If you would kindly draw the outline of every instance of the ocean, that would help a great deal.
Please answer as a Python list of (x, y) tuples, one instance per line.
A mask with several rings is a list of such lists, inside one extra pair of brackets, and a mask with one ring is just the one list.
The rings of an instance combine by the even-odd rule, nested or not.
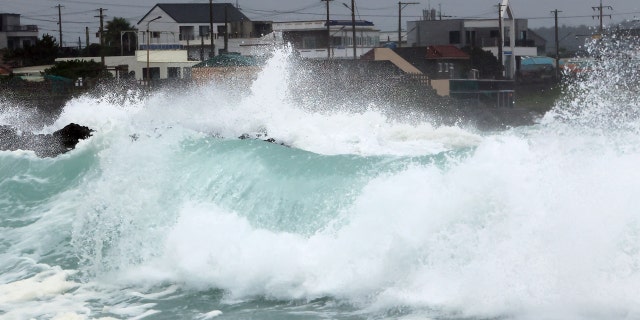
[[(557, 104), (533, 125), (485, 132), (467, 125), (440, 125), (412, 114), (395, 115), (394, 106), (373, 105), (355, 110), (346, 105), (315, 111), (287, 98), (289, 50), (277, 50), (244, 95), (233, 94), (214, 83), (144, 94), (133, 91), (80, 96), (68, 102), (57, 119), (38, 132), (52, 132), (72, 122), (88, 126), (96, 131), (73, 150), (54, 158), (38, 158), (33, 151), (0, 151), (0, 319), (462, 319), (640, 319), (640, 130), (638, 77), (621, 56), (594, 60), (588, 73), (566, 83)], [(2, 101), (0, 124), (26, 127), (31, 112)], [(275, 144), (260, 140), (265, 137), (276, 139)], [(238, 139), (244, 134), (257, 139)]]

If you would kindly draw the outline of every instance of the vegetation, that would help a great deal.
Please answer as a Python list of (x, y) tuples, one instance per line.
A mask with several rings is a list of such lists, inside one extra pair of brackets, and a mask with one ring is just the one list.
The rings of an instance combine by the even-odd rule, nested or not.
[[(127, 55), (132, 55), (135, 51), (137, 44), (136, 39), (136, 34), (137, 30), (132, 26), (129, 23), (125, 18), (115, 17), (110, 21), (106, 23), (104, 37), (105, 55), (113, 56), (122, 54)], [(133, 32), (126, 32), (122, 34), (120, 33), (124, 31), (135, 31)]]
[(74, 60), (70, 61), (64, 61), (58, 62), (52, 67), (45, 70), (45, 74), (59, 76), (71, 79), (76, 79), (81, 77), (86, 79), (89, 78), (95, 78), (104, 77), (111, 74), (108, 72), (103, 71), (101, 63), (93, 61), (87, 61)]
[[(465, 47), (461, 49), (470, 56), (470, 62), (469, 69), (475, 69), (479, 70), (480, 76), (482, 78), (494, 78), (496, 79), (501, 77), (501, 73), (502, 67), (495, 56), (489, 51), (482, 50), (480, 47)], [(466, 72), (470, 70), (465, 70)]]
[(559, 85), (553, 85), (553, 86), (541, 84), (539, 85), (534, 85), (518, 86), (516, 89), (516, 98), (515, 103), (517, 107), (526, 108), (532, 110), (536, 110), (542, 113), (551, 109), (562, 94), (562, 87)]
[(58, 54), (59, 47), (54, 37), (45, 33), (41, 39), (37, 40), (35, 45), (29, 45), (23, 48), (8, 51), (4, 56), (4, 60), (13, 62), (17, 65), (26, 67), (29, 66), (53, 64)]

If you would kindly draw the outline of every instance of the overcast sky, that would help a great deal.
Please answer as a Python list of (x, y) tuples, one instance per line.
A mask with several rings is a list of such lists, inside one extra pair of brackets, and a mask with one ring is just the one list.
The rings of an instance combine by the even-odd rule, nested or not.
[[(41, 34), (48, 33), (58, 38), (58, 12), (57, 5), (61, 5), (63, 40), (66, 46), (76, 45), (80, 37), (84, 47), (85, 27), (89, 27), (92, 42), (96, 42), (95, 34), (99, 27), (98, 8), (105, 8), (106, 21), (119, 17), (127, 18), (133, 26), (157, 3), (208, 3), (208, 0), (102, 0), (0, 0), (0, 12), (22, 14), (22, 24), (34, 24), (39, 26)], [(591, 8), (600, 4), (600, 0), (510, 0), (516, 18), (529, 18), (529, 27), (553, 26), (554, 21), (550, 10), (559, 9), (560, 25), (577, 25), (584, 24), (597, 27), (598, 21), (591, 16), (598, 13)], [(229, 2), (238, 3), (242, 11), (251, 19), (273, 21), (326, 19), (325, 3), (320, 0), (234, 0), (227, 1), (214, 0), (215, 3)], [(463, 18), (493, 18), (497, 16), (497, 0), (404, 0), (403, 2), (419, 2), (408, 6), (402, 12), (404, 29), (407, 20), (417, 20), (421, 17), (423, 9), (442, 7), (442, 15)], [(372, 21), (382, 31), (397, 31), (398, 1), (382, 0), (356, 0), (357, 19)], [(604, 13), (612, 18), (605, 17), (605, 24), (615, 23), (628, 19), (640, 18), (640, 0), (603, 0), (603, 6), (613, 6), (612, 10), (605, 8)], [(331, 0), (331, 19), (350, 19), (350, 11), (345, 4), (350, 5), (350, 0)]]

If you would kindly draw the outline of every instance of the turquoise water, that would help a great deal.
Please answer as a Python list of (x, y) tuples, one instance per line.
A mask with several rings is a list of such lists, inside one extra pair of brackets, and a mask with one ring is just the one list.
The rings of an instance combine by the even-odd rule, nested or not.
[[(639, 105), (637, 96), (619, 89), (623, 79), (598, 75), (568, 84), (565, 97), (536, 125), (497, 132), (479, 132), (473, 128), (451, 127), (390, 115), (388, 105), (357, 111), (337, 107), (332, 111), (313, 112), (286, 100), (286, 52), (277, 52), (244, 98), (228, 94), (214, 84), (144, 96), (132, 92), (80, 97), (68, 103), (58, 121), (42, 130), (50, 133), (72, 121), (95, 128), (94, 136), (78, 145), (76, 149), (56, 158), (38, 158), (30, 151), (0, 151), (0, 319), (568, 319), (632, 319), (640, 317), (640, 219), (637, 196), (640, 185), (640, 123), (634, 112)], [(0, 121), (5, 124), (21, 124), (14, 108), (3, 107)], [(238, 137), (243, 134), (265, 133), (286, 145)]]

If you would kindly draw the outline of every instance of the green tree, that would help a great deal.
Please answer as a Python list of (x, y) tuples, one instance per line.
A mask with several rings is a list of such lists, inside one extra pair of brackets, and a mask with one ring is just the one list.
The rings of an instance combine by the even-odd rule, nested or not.
[(21, 66), (29, 66), (53, 64), (58, 55), (58, 45), (54, 37), (45, 33), (41, 39), (37, 40), (35, 45), (28, 45), (23, 48), (19, 48), (8, 52), (5, 56), (5, 61), (12, 61)]
[(501, 71), (502, 67), (499, 63), (498, 59), (489, 51), (486, 51), (479, 47), (465, 47), (461, 49), (470, 56), (470, 69), (475, 69), (479, 70), (480, 76), (482, 78), (501, 78)]
[[(106, 55), (121, 55), (122, 52), (125, 55), (132, 55), (135, 51), (137, 44), (136, 37), (137, 31), (125, 18), (115, 17), (105, 25), (104, 43)], [(124, 31), (135, 31), (133, 32), (129, 32), (121, 33)]]
[(80, 77), (85, 78), (93, 78), (104, 77), (110, 73), (103, 71), (101, 63), (93, 61), (69, 60), (71, 61), (64, 61), (56, 62), (54, 66), (45, 70), (45, 75), (54, 75), (72, 79), (76, 79)]

